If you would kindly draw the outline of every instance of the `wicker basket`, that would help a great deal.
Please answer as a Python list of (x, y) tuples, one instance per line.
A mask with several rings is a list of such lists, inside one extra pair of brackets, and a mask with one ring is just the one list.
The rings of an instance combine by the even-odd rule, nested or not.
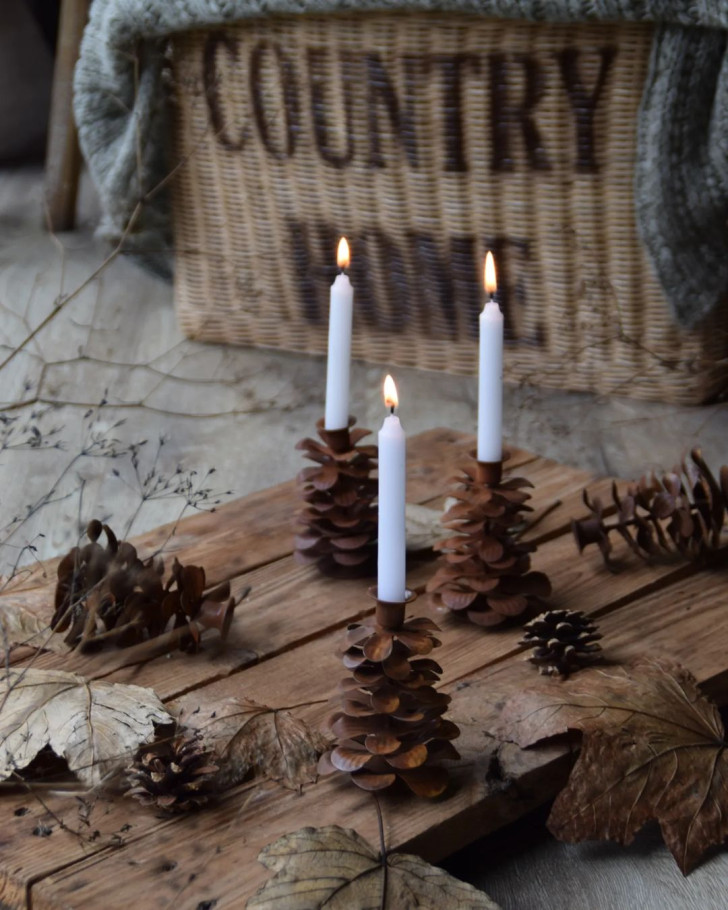
[(224, 30), (191, 32), (175, 38), (174, 71), (178, 90), (176, 152), (183, 161), (175, 185), (176, 295), (180, 325), (190, 338), (319, 353), (326, 351), (329, 287), (335, 275), (335, 243), (342, 233), (350, 239), (355, 293), (353, 355), (364, 360), (464, 373), (477, 370), (477, 316), (483, 302), (480, 280), (485, 249), (496, 251), (507, 336), (506, 378), (517, 382), (692, 403), (703, 402), (725, 388), (728, 371), (728, 316), (716, 317), (694, 332), (676, 328), (640, 245), (635, 224), (632, 184), (637, 115), (651, 41), (649, 26), (619, 24), (550, 25), (439, 14), (355, 14), (252, 20)]

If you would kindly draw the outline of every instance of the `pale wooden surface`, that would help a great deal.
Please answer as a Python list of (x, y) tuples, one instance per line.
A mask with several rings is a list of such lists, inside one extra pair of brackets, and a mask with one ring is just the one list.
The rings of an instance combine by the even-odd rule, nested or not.
[[(108, 389), (107, 422), (127, 419), (119, 434), (126, 440), (167, 434), (163, 466), (218, 467), (217, 488), (242, 496), (290, 479), (302, 464), (292, 443), (310, 432), (322, 409), (323, 361), (271, 352), (210, 348), (182, 340), (174, 323), (169, 286), (120, 259), (89, 285), (10, 366), (0, 371), (0, 401), (12, 405), (37, 399), (53, 407), (49, 419), (64, 426), (63, 435), (70, 450), (79, 443), (82, 413)], [(647, 849), (571, 848), (546, 839), (522, 846), (517, 832), (506, 854), (487, 864), (493, 849), (487, 841), (464, 856), (459, 873), (492, 893), (506, 909), (568, 907), (577, 910), (617, 910), (639, 906), (668, 910), (724, 908), (720, 896), (727, 870), (722, 852), (684, 881), (664, 847), (651, 844)], [(692, 409), (523, 388), (506, 390), (506, 432), (511, 442), (595, 472), (631, 477), (651, 466), (670, 466), (691, 443), (702, 442), (711, 465), (728, 461), (728, 410), (722, 406)], [(59, 293), (72, 291), (100, 264), (104, 248), (90, 239), (94, 208), (88, 185), (82, 185), (80, 231), (63, 237), (63, 251), (42, 230), (42, 177), (38, 170), (0, 171), (0, 347), (3, 355), (52, 309)], [(251, 676), (261, 692), (278, 693), (272, 668), (286, 664), (286, 625), (305, 621), (292, 609), (273, 635), (264, 626), (281, 601), (301, 592), (300, 577), (282, 556), (280, 578), (266, 580), (263, 568), (251, 569), (253, 592), (241, 609), (247, 632), (229, 651), (209, 653), (223, 686), (235, 684), (235, 673), (255, 656), (266, 658)], [(11, 807), (28, 804), (20, 796), (5, 812), (0, 857), (20, 831), (32, 845), (23, 854), (23, 875), (40, 880), (59, 864), (89, 854), (76, 873), (58, 874), (66, 907), (102, 906), (95, 896), (83, 903), (106, 859), (121, 858), (107, 847), (98, 852), (57, 831), (48, 839), (27, 836), (39, 814), (14, 817)], [(442, 423), (471, 433), (475, 423), (475, 383), (469, 379), (402, 371), (397, 376), (402, 393), (404, 422), (411, 434)], [(136, 853), (121, 870), (139, 884), (150, 869), (167, 902), (186, 906), (185, 866), (163, 871), (155, 864), (168, 853), (167, 826), (150, 817), (136, 817), (133, 831), (125, 833)], [(0, 460), (0, 510), (5, 517), (44, 492), (65, 456), (54, 453), (5, 452)], [(123, 527), (131, 512), (128, 491), (109, 474), (107, 464), (84, 463), (84, 520), (98, 513)], [(599, 574), (586, 591), (582, 579), (590, 563), (567, 557), (568, 546), (557, 538), (543, 548), (557, 566), (559, 587), (574, 605), (587, 596), (593, 609), (604, 607), (612, 577)], [(59, 552), (75, 541), (79, 526), (79, 500), (73, 497), (48, 508), (36, 529), (47, 535), (40, 543), (42, 556)], [(377, 428), (381, 420), (380, 369), (354, 364), (351, 402), (361, 425)], [(699, 590), (686, 583), (673, 611), (661, 590), (648, 599), (651, 638), (664, 646)], [(185, 697), (180, 672), (191, 673), (190, 663), (160, 660), (154, 673), (167, 697)], [(177, 504), (162, 503), (141, 512), (131, 533), (150, 531), (150, 543), (157, 539), (153, 527), (176, 518)], [(701, 649), (714, 647), (716, 637), (704, 631), (685, 641), (688, 664)], [(235, 555), (233, 571), (243, 572), (260, 563), (247, 543)], [(507, 653), (513, 644), (490, 637), (484, 659)], [(542, 490), (560, 496), (558, 477), (540, 474)], [(207, 545), (204, 558), (224, 570), (222, 553)], [(16, 898), (23, 890), (0, 883), (0, 901)], [(447, 853), (460, 825), (443, 832), (442, 854)], [(505, 820), (514, 810), (507, 798), (492, 811)], [(248, 834), (241, 813), (230, 812), (230, 826)], [(640, 573), (631, 577), (644, 591), (656, 583)], [(120, 827), (113, 813), (102, 826), (107, 834)], [(27, 602), (42, 603), (38, 588), (25, 591)], [(305, 596), (310, 604), (321, 587), (317, 581)], [(714, 675), (716, 694), (726, 691), (723, 678)], [(214, 882), (206, 881), (204, 898), (214, 898)], [(588, 858), (589, 871), (573, 860), (577, 854)], [(133, 678), (132, 670), (121, 668), (114, 678)], [(204, 514), (196, 527), (210, 531)], [(207, 858), (197, 852), (193, 862), (204, 865)], [(32, 404), (9, 413), (27, 415)]]

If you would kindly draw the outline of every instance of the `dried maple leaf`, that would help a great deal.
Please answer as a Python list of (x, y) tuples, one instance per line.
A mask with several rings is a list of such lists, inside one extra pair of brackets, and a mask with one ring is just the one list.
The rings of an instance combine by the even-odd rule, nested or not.
[(329, 744), (325, 738), (287, 710), (276, 709), (247, 700), (230, 699), (216, 711), (215, 718), (203, 724), (194, 715), (187, 718), (187, 724), (199, 730), (206, 746), (211, 747), (219, 758), (220, 770), (216, 778), (220, 787), (231, 786), (243, 780), (251, 771), (291, 789), (299, 790), (304, 784), (316, 782), (317, 776), (317, 765), (319, 757)]
[(615, 675), (600, 671), (583, 671), (578, 682), (524, 690), (505, 704), (500, 733), (524, 746), (569, 729), (581, 730), (585, 735), (582, 748), (567, 785), (555, 801), (547, 826), (556, 837), (567, 842), (608, 838), (627, 845), (648, 821), (657, 820), (666, 843), (683, 873), (687, 874), (710, 846), (722, 843), (728, 836), (728, 745), (718, 709), (702, 696), (692, 675), (687, 670), (663, 661), (644, 660)]
[(384, 863), (379, 853), (354, 830), (330, 826), (320, 828), (308, 827), (282, 837), (265, 847), (257, 859), (275, 874), (246, 904), (247, 910), (338, 910), (386, 908), (392, 910), (498, 910), (497, 906), (487, 895), (416, 856), (403, 854), (387, 854)]
[(71, 650), (59, 635), (50, 632), (50, 619), (44, 619), (37, 614), (20, 605), (9, 605), (0, 605), (0, 645), (7, 647), (23, 646), (36, 649), (66, 654)]
[(60, 671), (25, 668), (4, 673), (0, 678), (0, 779), (6, 779), (14, 772), (26, 767), (44, 747), (48, 746), (59, 756), (65, 758), (70, 769), (87, 785), (96, 785), (109, 773), (126, 763), (139, 744), (150, 740), (154, 734), (154, 724), (166, 724), (174, 721), (152, 690), (138, 686), (91, 682), (75, 674)]

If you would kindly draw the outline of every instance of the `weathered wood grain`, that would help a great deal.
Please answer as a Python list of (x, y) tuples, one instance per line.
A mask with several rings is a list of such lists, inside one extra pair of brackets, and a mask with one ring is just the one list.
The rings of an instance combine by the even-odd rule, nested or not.
[[(343, 781), (328, 778), (299, 796), (256, 781), (226, 795), (219, 808), (189, 819), (160, 820), (126, 801), (98, 800), (83, 826), (75, 800), (44, 794), (45, 805), (71, 829), (81, 829), (86, 839), (63, 830), (34, 797), (21, 791), (2, 797), (11, 822), (0, 835), (0, 902), (24, 907), (29, 893), (36, 908), (123, 906), (140, 894), (153, 895), (154, 904), (196, 908), (201, 901), (218, 899), (217, 907), (238, 907), (266, 875), (254, 858), (265, 843), (304, 824), (344, 823), (376, 841), (376, 817), (370, 797)], [(152, 686), (175, 710), (212, 712), (222, 699), (241, 695), (277, 707), (295, 706), (296, 713), (315, 724), (323, 720), (336, 679), (343, 674), (337, 650), (343, 625), (371, 611), (366, 582), (333, 581), (292, 562), (289, 520), (297, 502), (292, 482), (228, 505), (216, 513), (196, 515), (181, 522), (174, 539), (175, 552), (187, 561), (210, 562), (213, 579), (230, 578), (236, 591), (251, 585), (251, 595), (239, 605), (226, 648), (211, 643), (195, 659), (180, 653), (153, 659), (140, 666), (123, 666), (123, 651), (89, 658), (73, 657), (73, 668), (88, 675)], [(570, 763), (562, 748), (524, 752), (506, 744), (498, 754), (506, 779), (488, 779), (494, 744), (486, 732), (501, 690), (531, 682), (534, 671), (520, 656), (518, 628), (485, 633), (449, 613), (434, 612), (423, 596), (415, 604), (417, 614), (432, 615), (442, 628), (443, 685), (453, 694), (452, 716), (462, 724), (462, 761), (454, 767), (454, 793), (448, 800), (429, 803), (386, 794), (383, 800), (388, 843), (438, 860), (480, 835), (524, 813), (557, 790)], [(530, 532), (540, 543), (533, 566), (550, 574), (554, 589), (552, 604), (601, 615), (608, 656), (618, 659), (638, 653), (645, 643), (679, 655), (717, 695), (723, 696), (728, 667), (718, 630), (726, 624), (719, 606), (722, 577), (716, 573), (695, 574), (693, 567), (631, 565), (630, 570), (615, 576), (605, 570), (597, 553), (579, 556), (567, 528), (570, 518), (578, 513), (582, 487), (595, 484), (603, 496), (610, 483), (519, 451), (513, 457), (513, 470), (533, 480), (535, 515), (559, 498), (563, 503)], [(447, 482), (474, 441), (446, 429), (416, 436), (410, 447), (409, 500), (431, 502), (447, 492)], [(12, 594), (40, 610), (50, 589), (47, 579)], [(430, 562), (414, 561), (407, 576), (410, 587), (422, 587), (434, 568)], [(142, 547), (156, 548), (170, 533), (160, 529), (135, 541)], [(30, 833), (40, 819), (54, 827), (52, 837), (36, 838)], [(37, 656), (34, 666), (58, 666), (57, 655)]]
[[(73, 906), (122, 906), (114, 903), (121, 880), (125, 896), (157, 889), (161, 899), (177, 890), (179, 908), (195, 908), (200, 901), (216, 898), (220, 907), (238, 907), (267, 875), (254, 858), (264, 843), (305, 824), (346, 823), (376, 843), (376, 817), (371, 798), (342, 780), (327, 778), (299, 796), (268, 785), (242, 788), (225, 800), (218, 811), (178, 822), (176, 830), (164, 825), (151, 837), (137, 840), (112, 855), (100, 856), (60, 871), (33, 887), (33, 909)], [(557, 744), (524, 751), (510, 744), (496, 745), (487, 734), (489, 719), (495, 719), (501, 698), (534, 680), (534, 669), (515, 657), (454, 679), (463, 661), (447, 661), (445, 689), (453, 695), (451, 715), (464, 731), (457, 744), (464, 759), (453, 767), (454, 792), (449, 799), (428, 803), (401, 796), (380, 795), (388, 847), (412, 851), (436, 861), (552, 796), (563, 782), (569, 763), (566, 747)], [(658, 591), (602, 619), (607, 655), (616, 662), (644, 654), (644, 640), (655, 641), (653, 651), (666, 651), (694, 669), (701, 683), (722, 686), (723, 702), (728, 701), (723, 637), (728, 631), (728, 616), (713, 588), (723, 586), (724, 577), (718, 573), (688, 579), (667, 596)], [(319, 688), (310, 694), (325, 698), (329, 690), (320, 680), (333, 672), (333, 663), (303, 679), (275, 669), (275, 662), (246, 671), (243, 694), (274, 705), (287, 704), (310, 684)], [(232, 678), (184, 696), (179, 705), (206, 713), (235, 691)], [(327, 707), (318, 704), (301, 713), (310, 721), (321, 718)], [(489, 772), (495, 748), (498, 752), (500, 772), (496, 779)]]
[[(317, 638), (301, 649), (293, 649), (269, 661), (247, 668), (245, 672), (191, 691), (174, 705), (186, 712), (212, 710), (225, 698), (240, 694), (280, 708), (301, 703), (304, 691), (306, 701), (326, 702), (335, 679), (343, 673), (336, 653), (340, 632), (333, 631), (322, 638)], [(643, 634), (676, 650), (675, 637), (685, 632), (680, 644), (698, 649), (705, 660), (706, 645), (717, 644), (713, 626), (704, 622), (700, 611), (694, 614), (689, 629), (681, 625), (706, 586), (702, 574), (676, 587), (677, 596), (672, 596), (672, 588), (667, 589), (670, 596), (670, 609), (662, 608), (666, 595), (660, 590), (603, 620), (609, 655), (615, 658), (624, 656), (619, 649), (621, 641), (634, 640), (640, 648)], [(441, 616), (443, 646), (438, 654), (445, 669), (444, 679), (451, 682), (480, 672), (483, 666), (493, 665), (516, 652), (517, 629), (495, 634), (480, 633), (474, 637), (472, 627)], [(584, 607), (582, 594), (591, 596), (597, 610), (613, 586), (628, 583), (632, 573), (613, 577), (604, 571), (601, 584), (592, 584), (593, 573), (586, 573), (580, 586), (571, 578), (572, 595)], [(130, 816), (129, 805), (123, 805), (107, 812), (101, 827), (106, 834), (118, 830)], [(299, 712), (311, 722), (318, 722), (327, 708), (320, 704)], [(511, 657), (521, 680), (531, 681), (533, 675), (520, 659)], [(64, 846), (77, 856), (85, 852), (71, 838), (60, 833)], [(134, 836), (149, 829), (144, 824), (138, 833), (139, 813), (133, 813)], [(462, 831), (462, 822), (449, 822), (445, 812), (442, 821)], [(27, 848), (21, 843), (18, 864), (26, 859)], [(42, 858), (34, 855), (29, 873), (37, 867)], [(182, 669), (170, 673), (171, 680), (181, 677)], [(58, 854), (49, 853), (50, 862), (58, 861)], [(719, 647), (712, 654), (723, 657)], [(473, 831), (485, 833), (477, 824)], [(543, 799), (549, 794), (538, 788)], [(617, 636), (609, 630), (617, 627)], [(486, 721), (481, 719), (480, 732)], [(720, 606), (713, 607), (720, 615)]]

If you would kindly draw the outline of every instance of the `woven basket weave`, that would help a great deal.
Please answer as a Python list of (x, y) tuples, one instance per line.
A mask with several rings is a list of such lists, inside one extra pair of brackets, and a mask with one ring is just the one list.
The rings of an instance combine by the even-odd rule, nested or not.
[(353, 355), (370, 361), (465, 373), (477, 370), (477, 314), (482, 307), (481, 270), (486, 248), (496, 251), (507, 336), (506, 378), (512, 381), (689, 403), (703, 402), (725, 387), (728, 374), (728, 316), (715, 317), (695, 332), (676, 329), (636, 234), (632, 185), (637, 117), (651, 40), (649, 26), (618, 24), (550, 25), (439, 14), (371, 14), (251, 20), (224, 30), (192, 32), (175, 37), (173, 60), (177, 91), (176, 154), (183, 162), (175, 182), (176, 296), (180, 325), (192, 339), (325, 353), (329, 287), (335, 275), (335, 244), (342, 233), (350, 239), (355, 300)]

